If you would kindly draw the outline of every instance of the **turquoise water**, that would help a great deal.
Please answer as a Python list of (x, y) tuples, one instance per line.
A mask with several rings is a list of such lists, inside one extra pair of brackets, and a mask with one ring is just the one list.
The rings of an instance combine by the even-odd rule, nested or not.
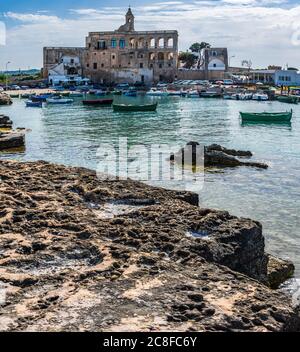
[[(159, 100), (158, 112), (140, 113), (113, 113), (110, 107), (87, 108), (81, 105), (80, 100), (69, 106), (51, 106), (41, 109), (25, 107), (24, 101), (15, 98), (13, 106), (0, 107), (0, 112), (11, 117), (16, 127), (25, 127), (32, 130), (26, 136), (26, 152), (13, 155), (3, 153), (1, 158), (16, 158), (22, 160), (44, 160), (71, 165), (88, 167), (95, 169), (97, 162), (96, 153), (99, 143), (117, 141), (119, 137), (127, 137), (129, 144), (171, 143), (179, 146), (192, 139), (207, 144), (218, 143), (230, 148), (250, 150), (254, 153), (254, 160), (266, 162), (270, 165), (269, 170), (261, 170), (243, 167), (215, 172), (206, 173), (204, 186), (200, 193), (200, 202), (202, 206), (227, 210), (235, 215), (252, 218), (262, 222), (268, 251), (281, 257), (293, 260), (297, 267), (296, 277), (300, 277), (300, 220), (299, 216), (300, 202), (300, 107), (276, 102), (230, 101), (215, 99), (192, 99), (176, 97), (164, 98), (125, 98), (121, 96), (114, 99), (120, 102), (126, 101), (135, 103), (139, 100), (146, 102)], [(242, 126), (239, 119), (239, 111), (285, 111), (294, 108), (294, 117), (290, 125), (260, 125)]]

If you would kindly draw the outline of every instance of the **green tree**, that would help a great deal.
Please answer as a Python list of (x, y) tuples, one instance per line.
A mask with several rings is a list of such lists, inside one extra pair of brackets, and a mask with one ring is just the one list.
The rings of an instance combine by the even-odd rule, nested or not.
[(188, 52), (180, 52), (178, 58), (183, 64), (184, 62), (184, 67), (189, 69), (190, 68), (195, 65), (197, 60), (197, 55), (196, 57), (193, 53), (186, 51)]
[(199, 52), (203, 49), (206, 48), (210, 48), (211, 46), (210, 44), (206, 42), (200, 42), (202, 43), (195, 42), (197, 43), (194, 43), (190, 46), (189, 50), (193, 52)]
[(6, 77), (5, 74), (0, 73), (0, 82), (2, 83), (6, 81)]

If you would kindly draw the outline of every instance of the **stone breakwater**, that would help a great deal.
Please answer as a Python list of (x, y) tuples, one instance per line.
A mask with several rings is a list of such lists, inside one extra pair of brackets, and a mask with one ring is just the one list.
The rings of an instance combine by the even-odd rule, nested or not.
[(268, 267), (269, 257), (265, 252), (261, 224), (252, 220), (234, 217), (225, 211), (198, 208), (198, 196), (194, 193), (170, 191), (151, 187), (135, 181), (99, 181), (93, 171), (50, 164), (45, 162), (22, 163), (13, 161), (0, 161), (0, 283), (5, 292), (5, 300), (0, 307), (0, 331), (9, 331), (196, 331), (299, 331), (299, 318), (298, 311), (284, 294), (269, 288), (269, 275), (278, 285), (282, 265), (288, 265), (272, 257), (272, 268)]

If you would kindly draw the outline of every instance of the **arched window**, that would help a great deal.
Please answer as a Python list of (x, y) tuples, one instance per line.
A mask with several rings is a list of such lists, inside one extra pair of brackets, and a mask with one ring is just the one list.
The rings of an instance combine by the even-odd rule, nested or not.
[(138, 43), (138, 48), (143, 48), (144, 46), (144, 38), (139, 38)]
[(155, 48), (155, 40), (156, 39), (152, 38), (150, 40), (150, 46), (151, 48)]
[(173, 48), (174, 43), (173, 38), (168, 38), (167, 43), (167, 45), (169, 48)]
[(174, 56), (175, 55), (171, 52), (167, 54), (168, 61), (169, 60), (173, 60)]
[(125, 48), (125, 39), (120, 39), (119, 42), (119, 46), (121, 49)]
[(155, 53), (149, 53), (149, 60), (151, 61), (155, 60)]
[(134, 48), (135, 46), (135, 39), (133, 38), (132, 37), (129, 41), (130, 48)]
[(159, 61), (163, 61), (164, 59), (164, 53), (160, 52), (158, 54), (158, 59)]
[(158, 42), (158, 46), (159, 48), (163, 48), (164, 46), (164, 39), (163, 38), (159, 38)]
[(112, 38), (111, 41), (111, 48), (116, 48), (117, 44), (117, 40), (114, 38)]

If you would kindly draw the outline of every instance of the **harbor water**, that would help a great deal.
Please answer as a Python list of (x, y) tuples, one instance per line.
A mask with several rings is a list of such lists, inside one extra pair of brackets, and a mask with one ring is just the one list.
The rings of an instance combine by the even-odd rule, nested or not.
[[(291, 105), (275, 102), (236, 101), (217, 99), (192, 99), (179, 97), (143, 98), (135, 98), (116, 96), (115, 101), (133, 103), (159, 101), (157, 112), (114, 113), (111, 107), (84, 107), (78, 97), (73, 104), (46, 106), (42, 108), (26, 108), (23, 100), (15, 98), (12, 106), (0, 107), (0, 114), (7, 114), (13, 121), (15, 127), (22, 127), (32, 130), (26, 134), (26, 150), (15, 154), (1, 153), (0, 158), (11, 158), (25, 161), (42, 160), (69, 165), (87, 167), (93, 169), (97, 167), (97, 149), (100, 143), (108, 143), (117, 142), (120, 137), (127, 137), (129, 145), (163, 143), (181, 146), (192, 140), (207, 144), (217, 143), (229, 148), (253, 151), (253, 160), (267, 163), (270, 167), (266, 170), (244, 167), (206, 172), (204, 184), (200, 192), (200, 206), (225, 210), (235, 215), (255, 219), (262, 223), (268, 252), (283, 258), (291, 259), (296, 264), (296, 277), (300, 278), (300, 105)], [(284, 125), (268, 124), (242, 125), (239, 116), (239, 112), (286, 111), (293, 107), (294, 115), (291, 124)]]

